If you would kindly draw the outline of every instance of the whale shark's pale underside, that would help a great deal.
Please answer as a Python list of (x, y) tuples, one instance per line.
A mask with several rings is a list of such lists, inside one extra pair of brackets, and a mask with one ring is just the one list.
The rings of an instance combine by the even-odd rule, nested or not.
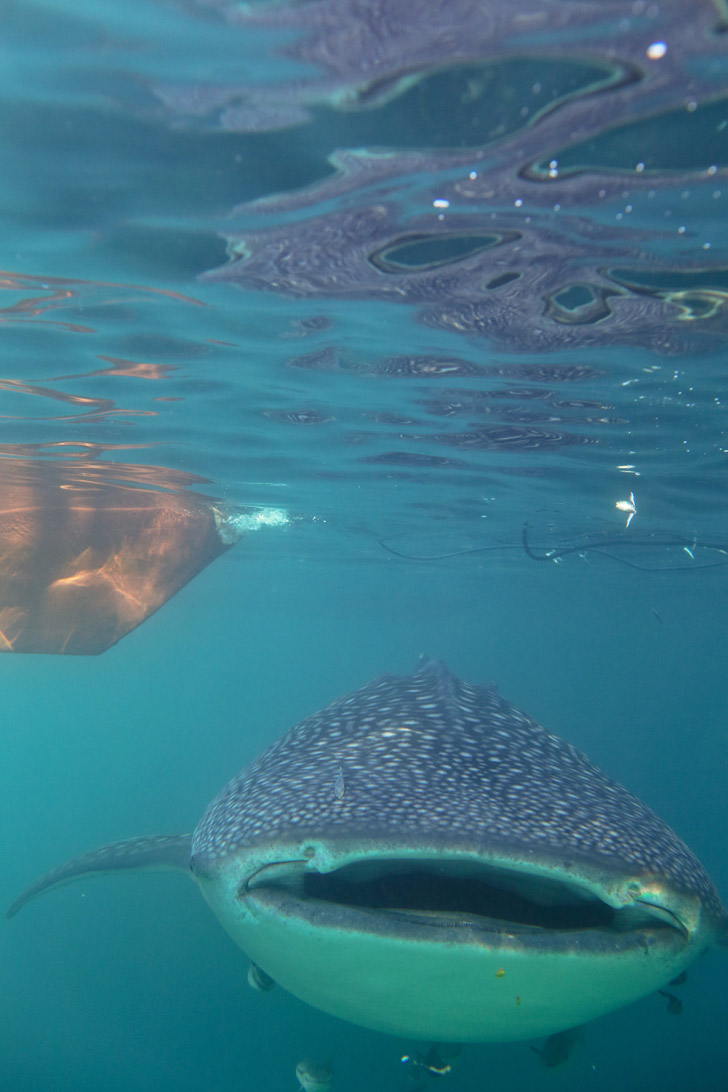
[(702, 865), (671, 829), (641, 802), (594, 767), (585, 756), (509, 704), (494, 689), (469, 686), (435, 661), (424, 661), (411, 677), (385, 676), (295, 726), (229, 783), (207, 809), (193, 835), (136, 839), (108, 846), (62, 865), (33, 884), (10, 906), (9, 916), (40, 892), (81, 875), (118, 869), (177, 867), (188, 871), (229, 933), (262, 971), (302, 1000), (356, 1023), (394, 1034), (448, 1041), (531, 1039), (583, 1023), (666, 985), (708, 946), (725, 940), (728, 916)]

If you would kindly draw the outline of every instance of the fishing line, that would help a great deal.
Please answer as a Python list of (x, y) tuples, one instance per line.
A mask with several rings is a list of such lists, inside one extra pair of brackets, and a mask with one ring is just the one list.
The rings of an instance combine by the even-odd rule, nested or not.
[[(485, 553), (523, 550), (530, 559), (539, 562), (558, 562), (567, 555), (593, 553), (631, 568), (645, 572), (687, 573), (728, 566), (728, 543), (698, 542), (693, 538), (674, 536), (623, 539), (617, 537), (594, 539), (586, 538), (575, 544), (559, 546), (537, 552), (529, 540), (529, 526), (526, 522), (523, 528), (520, 543), (507, 543), (468, 547), (429, 555), (414, 554), (397, 549), (384, 539), (377, 539), (379, 546), (394, 556), (413, 561), (437, 561)], [(611, 552), (611, 548), (662, 548), (679, 549), (691, 556), (691, 564), (645, 565)], [(712, 551), (723, 555), (722, 559), (700, 562), (694, 561), (695, 551)]]

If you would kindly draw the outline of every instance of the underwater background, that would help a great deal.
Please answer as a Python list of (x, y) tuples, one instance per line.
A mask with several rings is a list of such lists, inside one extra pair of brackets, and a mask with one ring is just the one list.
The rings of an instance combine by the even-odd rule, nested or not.
[[(12, 654), (1, 656), (0, 817), (5, 905), (45, 869), (107, 841), (191, 830), (225, 781), (294, 723), (382, 673), (409, 673), (425, 652), (471, 683), (495, 682), (506, 699), (579, 748), (675, 827), (728, 897), (726, 759), (728, 570), (726, 333), (728, 322), (728, 22), (721, 6), (707, 2), (385, 0), (234, 4), (218, 0), (4, 0), (0, 44), (0, 338), (0, 498), (3, 552), (14, 527), (11, 480), (41, 499), (49, 488), (115, 497), (115, 488), (194, 496), (228, 514), (286, 513), (244, 535), (101, 655)], [(174, 874), (95, 878), (52, 893), (0, 928), (0, 1087), (10, 1092), (173, 1089), (177, 1092), (297, 1091), (296, 1065), (304, 1056), (332, 1063), (337, 1092), (411, 1089), (400, 1059), (418, 1045), (360, 1029), (310, 1008), (279, 989), (260, 995), (246, 985), (247, 963), (187, 880)], [(709, 951), (690, 968), (677, 1017), (657, 994), (591, 1024), (566, 1065), (549, 1071), (526, 1043), (467, 1045), (448, 1076), (426, 1080), (451, 1092), (497, 1088), (728, 1090), (726, 953)], [(59, 558), (64, 540), (46, 530), (40, 554)]]

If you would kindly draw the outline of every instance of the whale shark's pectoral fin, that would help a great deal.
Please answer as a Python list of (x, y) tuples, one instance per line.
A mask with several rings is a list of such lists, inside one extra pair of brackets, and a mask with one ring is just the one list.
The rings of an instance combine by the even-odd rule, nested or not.
[(26, 889), (11, 905), (6, 912), (6, 917), (11, 918), (31, 899), (50, 889), (90, 874), (122, 870), (139, 870), (160, 871), (172, 869), (190, 872), (191, 845), (192, 834), (142, 837), (113, 843), (72, 859), (43, 875)]

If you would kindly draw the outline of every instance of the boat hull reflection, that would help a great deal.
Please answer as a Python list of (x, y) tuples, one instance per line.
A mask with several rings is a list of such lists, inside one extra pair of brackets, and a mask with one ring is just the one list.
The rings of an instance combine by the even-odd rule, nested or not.
[[(81, 470), (29, 460), (5, 460), (0, 475), (0, 651), (35, 653), (96, 654), (103, 652), (153, 613), (209, 563), (226, 551), (236, 539), (221, 524), (221, 513), (213, 500), (197, 493), (161, 491), (147, 480), (144, 486), (123, 484), (124, 467), (99, 465)], [(168, 472), (159, 467), (161, 482)]]

